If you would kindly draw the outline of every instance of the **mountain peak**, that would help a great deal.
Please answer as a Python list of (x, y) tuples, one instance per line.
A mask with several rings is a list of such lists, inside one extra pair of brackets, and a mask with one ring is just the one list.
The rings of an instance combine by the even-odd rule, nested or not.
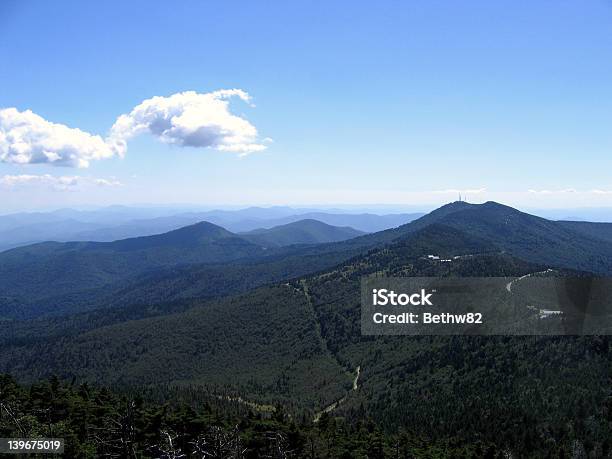
[(446, 213), (453, 212), (470, 208), (474, 206), (478, 206), (478, 204), (472, 204), (465, 201), (455, 201), (444, 205), (431, 212), (442, 213), (440, 212)]
[(448, 215), (457, 212), (466, 210), (475, 211), (492, 211), (510, 213), (522, 214), (524, 213), (512, 207), (493, 201), (488, 201), (479, 204), (462, 201), (455, 201), (440, 207), (431, 212), (429, 215), (433, 215), (440, 217)]
[(298, 244), (313, 244), (342, 241), (362, 235), (364, 233), (347, 226), (341, 227), (337, 226), (333, 226), (315, 219), (308, 218), (267, 229), (258, 229), (242, 234), (242, 237), (250, 241), (265, 247), (274, 247)]
[(477, 204), (471, 204), (464, 201), (455, 201), (444, 205), (434, 210), (420, 218), (403, 226), (405, 228), (416, 229), (424, 227), (449, 215), (464, 210), (471, 208)]
[(118, 249), (129, 250), (137, 250), (150, 247), (173, 246), (196, 246), (201, 244), (208, 243), (221, 239), (232, 238), (237, 238), (237, 236), (221, 227), (206, 221), (203, 221), (162, 234), (125, 239), (109, 243), (103, 243)]

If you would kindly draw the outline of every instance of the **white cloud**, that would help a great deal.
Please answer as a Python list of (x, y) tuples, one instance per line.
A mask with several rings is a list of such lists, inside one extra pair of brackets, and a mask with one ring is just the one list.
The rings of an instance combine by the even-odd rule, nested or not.
[(566, 195), (586, 196), (605, 196), (612, 195), (612, 190), (606, 189), (592, 189), (588, 190), (571, 188), (565, 189), (559, 189), (555, 190), (547, 189), (530, 189), (526, 191), (532, 195), (548, 195), (552, 196), (561, 195), (565, 195), (564, 197), (566, 198), (570, 197)]
[(14, 108), (0, 109), (0, 162), (26, 164), (45, 163), (60, 166), (67, 166), (84, 168), (89, 166), (90, 161), (108, 158), (121, 153), (99, 136), (60, 124), (50, 122), (29, 110), (21, 112)]
[(122, 186), (122, 184), (120, 181), (113, 179), (94, 178), (96, 179), (90, 179), (94, 182), (93, 183), (99, 186), (106, 187), (111, 187)]
[(249, 103), (251, 99), (247, 93), (239, 89), (230, 89), (201, 94), (191, 91), (174, 94), (168, 97), (155, 97), (146, 100), (137, 106), (128, 114), (121, 115), (112, 127), (108, 141), (116, 149), (125, 150), (127, 140), (141, 133), (149, 133), (166, 143), (183, 146), (211, 148), (223, 151), (245, 154), (263, 150), (270, 139), (259, 141), (257, 129), (247, 120), (231, 113), (229, 109), (229, 100), (233, 97), (237, 97), (245, 102)]
[(545, 189), (541, 190), (529, 189), (528, 192), (534, 194), (560, 194), (573, 193), (577, 193), (577, 190), (573, 188), (567, 188), (569, 189), (549, 190)]
[(0, 178), (0, 185), (9, 188), (13, 188), (30, 185), (49, 185), (56, 189), (68, 189), (77, 185), (78, 181), (78, 176), (70, 176), (56, 177), (48, 174), (40, 175), (33, 175), (23, 174), (21, 175), (6, 175)]
[(11, 189), (32, 186), (43, 186), (58, 191), (63, 191), (76, 190), (79, 185), (94, 185), (108, 187), (122, 186), (121, 182), (114, 179), (109, 179), (75, 176), (53, 176), (49, 174), (35, 175), (21, 174), (23, 175), (5, 175), (0, 178), (0, 186)]
[(54, 165), (84, 168), (89, 167), (91, 161), (110, 158), (114, 156), (123, 156), (127, 150), (127, 141), (137, 135), (148, 132), (165, 143), (188, 147), (212, 148), (217, 150), (237, 153), (241, 155), (263, 150), (272, 140), (268, 138), (259, 141), (257, 129), (247, 120), (230, 112), (229, 102), (234, 96), (250, 104), (250, 95), (239, 89), (230, 89), (201, 94), (191, 91), (179, 93), (166, 97), (153, 97), (136, 106), (130, 113), (119, 116), (111, 129), (107, 138), (46, 120), (29, 110), (21, 112), (14, 108), (0, 109), (0, 162), (17, 164), (21, 165), (43, 163)]
[(435, 193), (450, 194), (459, 194), (457, 193), (466, 194), (479, 194), (484, 193), (488, 190), (487, 189), (483, 187), (484, 188), (462, 189), (455, 189), (437, 190), (433, 192)]

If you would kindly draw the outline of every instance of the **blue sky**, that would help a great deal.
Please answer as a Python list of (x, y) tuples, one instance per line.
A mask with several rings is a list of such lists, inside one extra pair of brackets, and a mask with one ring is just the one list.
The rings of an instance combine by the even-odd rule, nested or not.
[[(26, 164), (6, 158), (0, 164), (0, 210), (9, 210), (94, 204), (185, 203), (208, 205), (309, 205), (368, 204), (431, 205), (453, 200), (461, 189), (474, 203), (492, 199), (523, 207), (612, 206), (612, 0), (344, 2), (339, 1), (251, 2), (124, 2), (4, 1), (0, 5), (0, 107), (31, 111), (45, 120), (106, 138), (119, 115), (128, 114), (146, 99), (189, 91), (205, 95), (221, 89), (239, 89), (251, 95), (250, 104), (232, 96), (228, 110), (258, 130), (254, 142), (266, 148), (246, 155), (216, 149), (227, 139), (211, 146), (185, 146), (175, 137), (163, 140), (147, 131), (129, 138), (125, 155), (90, 161), (86, 168), (58, 162)], [(45, 178), (16, 180), (23, 176)]]

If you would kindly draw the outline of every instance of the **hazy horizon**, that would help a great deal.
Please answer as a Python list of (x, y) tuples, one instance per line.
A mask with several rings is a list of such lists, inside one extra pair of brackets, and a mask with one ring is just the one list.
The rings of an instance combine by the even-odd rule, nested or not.
[[(209, 205), (193, 203), (156, 203), (146, 202), (125, 204), (121, 203), (102, 205), (88, 205), (64, 206), (9, 210), (0, 210), (0, 217), (23, 213), (49, 213), (67, 210), (90, 212), (96, 212), (118, 208), (129, 210), (140, 210), (161, 215), (177, 215), (182, 213), (199, 212), (224, 211), (237, 212), (251, 209), (274, 210), (284, 209), (289, 211), (286, 215), (297, 215), (305, 213), (316, 212), (346, 214), (369, 214), (380, 215), (428, 213), (442, 206), (457, 201), (449, 201), (434, 205), (373, 204), (331, 204), (327, 205), (307, 204), (239, 204), (231, 205), (227, 204)], [(553, 220), (558, 219), (569, 220), (574, 219), (597, 222), (612, 222), (612, 206), (556, 207), (545, 208), (514, 206), (504, 202), (494, 201), (515, 208), (521, 211)], [(470, 204), (480, 204), (484, 203), (463, 200)], [(134, 220), (138, 219), (140, 215), (134, 215)]]

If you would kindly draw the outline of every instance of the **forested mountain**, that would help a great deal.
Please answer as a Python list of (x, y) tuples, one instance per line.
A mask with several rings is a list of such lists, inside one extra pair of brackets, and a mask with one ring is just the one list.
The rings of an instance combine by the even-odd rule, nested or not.
[(612, 242), (612, 223), (589, 222), (579, 221), (559, 221), (558, 223), (562, 226), (572, 230), (592, 237), (610, 242)]
[(164, 216), (146, 219), (138, 219), (112, 226), (107, 225), (88, 230), (84, 230), (68, 234), (59, 239), (47, 238), (48, 240), (73, 241), (87, 241), (110, 242), (122, 239), (132, 238), (160, 234), (198, 223), (206, 220), (198, 215), (180, 215)]
[(271, 457), (300, 458), (363, 458), (382, 459), (386, 457), (494, 457), (501, 451), (493, 444), (478, 440), (463, 441), (455, 440), (435, 441), (405, 432), (398, 434), (385, 433), (368, 419), (351, 422), (325, 415), (315, 424), (308, 420), (292, 418), (281, 405), (260, 407), (260, 412), (238, 401), (215, 397), (213, 393), (192, 388), (193, 406), (176, 400), (169, 404), (144, 399), (142, 394), (150, 394), (144, 387), (133, 394), (120, 393), (87, 384), (68, 384), (53, 378), (39, 382), (30, 387), (20, 385), (8, 376), (0, 375), (0, 402), (12, 415), (0, 418), (0, 434), (5, 438), (40, 436), (65, 439), (64, 457), (174, 458), (179, 457), (197, 458), (252, 459)]
[[(375, 232), (397, 227), (406, 224), (423, 216), (423, 213), (410, 213), (390, 214), (380, 215), (368, 213), (360, 213), (356, 214), (343, 212), (315, 212), (297, 213), (283, 217), (260, 220), (256, 219), (226, 222), (226, 224), (221, 221), (217, 223), (235, 232), (244, 232), (260, 228), (270, 228), (287, 224), (306, 219), (311, 220), (316, 220), (332, 226), (346, 227), (350, 227), (363, 232)], [(215, 221), (214, 216), (211, 221)]]
[(306, 219), (284, 225), (278, 226), (268, 229), (259, 229), (239, 234), (245, 239), (264, 247), (277, 247), (295, 244), (316, 244), (341, 241), (353, 238), (365, 234), (350, 227), (342, 227), (332, 226), (313, 219)]
[[(258, 288), (243, 294), (219, 299), (152, 306), (118, 308), (59, 319), (52, 318), (2, 324), (0, 335), (11, 336), (0, 345), (0, 369), (28, 382), (55, 374), (62, 378), (108, 384), (125, 390), (145, 385), (159, 394), (179, 394), (187, 400), (194, 387), (225, 397), (243, 400), (254, 410), (262, 406), (281, 404), (292, 416), (309, 421), (319, 411), (341, 400), (329, 413), (341, 416), (351, 425), (368, 418), (390, 435), (402, 429), (431, 444), (475, 445), (475, 437), (481, 444), (494, 445), (494, 451), (538, 457), (545, 451), (570, 451), (577, 441), (586, 450), (603, 452), (610, 431), (609, 392), (605, 384), (612, 370), (610, 340), (605, 338), (539, 337), (362, 337), (359, 326), (360, 277), (376, 273), (399, 276), (518, 276), (543, 270), (546, 266), (516, 259), (481, 235), (472, 235), (441, 223), (432, 223), (380, 248), (368, 250), (331, 269)], [(459, 259), (443, 264), (427, 259), (430, 252)]]
[(55, 243), (40, 243), (0, 253), (0, 318), (28, 318), (50, 314), (59, 314), (133, 303), (151, 303), (188, 297), (209, 297), (244, 291), (267, 282), (276, 281), (327, 268), (358, 253), (362, 246), (349, 247), (320, 244), (326, 248), (312, 250), (305, 247), (289, 247), (272, 250), (259, 244), (276, 245), (266, 241), (279, 240), (283, 243), (296, 243), (315, 238), (344, 239), (357, 232), (351, 229), (333, 227), (323, 224), (308, 222), (278, 229), (270, 235), (266, 233), (253, 235), (253, 242), (210, 223), (200, 223), (159, 235), (121, 240), (109, 243), (85, 242)]
[(444, 206), (407, 225), (364, 237), (380, 237), (386, 235), (400, 235), (424, 228), (433, 223), (439, 223), (482, 238), (498, 248), (524, 260), (572, 269), (576, 269), (603, 274), (612, 274), (612, 242), (601, 237), (602, 230), (597, 238), (595, 232), (580, 231), (565, 222), (553, 221), (531, 215), (491, 201), (483, 204), (471, 204), (464, 202), (456, 202)]
[(459, 211), (451, 213), (438, 220), (439, 223), (454, 227), (490, 241), (497, 246), (522, 259), (568, 268), (577, 269), (604, 274), (612, 274), (612, 243), (574, 230), (560, 222), (556, 222), (533, 216), (493, 202), (489, 202), (481, 205), (472, 205), (464, 203)]
[[(190, 382), (220, 385), (231, 375), (232, 384), (245, 395), (256, 396), (267, 393), (302, 401), (302, 405), (313, 409), (328, 402), (326, 394), (337, 394), (350, 386), (350, 368), (345, 368), (330, 356), (327, 340), (322, 336), (329, 322), (319, 323), (313, 295), (308, 286), (317, 284), (318, 279), (346, 278), (346, 272), (357, 282), (361, 275), (384, 270), (395, 274), (399, 269), (403, 275), (446, 275), (448, 269), (465, 274), (483, 274), (494, 269), (494, 274), (523, 274), (542, 267), (524, 263), (496, 253), (495, 248), (481, 240), (444, 226), (432, 225), (388, 247), (370, 252), (324, 273), (259, 288), (242, 295), (193, 304), (186, 311), (149, 318), (139, 319), (137, 314), (124, 323), (101, 323), (99, 328), (91, 329), (88, 321), (76, 320), (72, 328), (67, 320), (60, 335), (72, 335), (71, 345), (66, 348), (54, 330), (58, 325), (58, 321), (27, 322), (35, 334), (15, 323), (6, 323), (1, 336), (11, 335), (10, 329), (21, 328), (20, 334), (5, 341), (0, 352), (0, 369), (15, 373), (23, 358), (32, 364), (17, 372), (29, 381), (54, 373), (66, 377), (71, 374), (115, 384)], [(433, 250), (446, 255), (477, 254), (482, 256), (458, 260), (451, 268), (420, 259)], [(359, 289), (346, 291), (346, 286), (339, 285), (323, 294), (347, 300), (346, 293), (356, 294), (357, 301), (346, 316), (345, 326), (356, 323)], [(314, 385), (334, 382), (335, 386), (322, 391), (300, 390), (299, 373), (302, 369), (309, 383)], [(45, 358), (46, 365), (32, 365), (37, 358)], [(361, 334), (355, 328), (347, 333), (356, 338)], [(103, 352), (98, 357), (96, 348)]]
[(5, 311), (16, 308), (21, 304), (37, 303), (46, 304), (44, 299), (96, 288), (104, 288), (113, 283), (156, 269), (186, 264), (219, 262), (260, 255), (264, 252), (263, 248), (247, 241), (213, 224), (204, 222), (160, 235), (121, 240), (108, 243), (84, 242), (60, 243), (42, 243), (15, 249), (0, 253), (0, 310)]
[[(120, 391), (140, 391), (158, 399), (196, 402), (202, 393), (241, 405), (262, 415), (275, 404), (307, 426), (315, 418), (327, 426), (330, 417), (341, 416), (349, 431), (367, 420), (390, 436), (402, 431), (429, 445), (490, 445), (496, 454), (517, 457), (569, 454), (578, 447), (596, 457), (609, 449), (612, 421), (610, 408), (611, 342), (607, 337), (378, 337), (360, 335), (360, 278), (371, 275), (410, 276), (521, 276), (550, 268), (606, 272), (612, 259), (608, 242), (492, 202), (478, 206), (455, 202), (402, 227), (339, 242), (266, 250), (212, 224), (201, 224), (159, 236), (106, 244), (45, 244), (8, 252), (11, 272), (2, 264), (6, 277), (51, 265), (61, 259), (67, 269), (82, 259), (93, 264), (107, 253), (129, 265), (132, 260), (176, 261), (177, 253), (191, 261), (200, 256), (222, 256), (236, 249), (247, 256), (229, 261), (164, 266), (114, 283), (112, 288), (91, 282), (92, 288), (57, 297), (57, 304), (70, 304), (71, 315), (0, 321), (0, 369), (27, 383), (54, 375), (66, 380), (110, 385)], [(453, 261), (444, 264), (426, 257), (431, 253)], [(90, 267), (80, 261), (80, 276)], [(21, 306), (14, 304), (13, 317), (17, 317)], [(37, 294), (22, 287), (22, 296)], [(450, 456), (448, 447), (438, 456)]]
[(604, 274), (612, 273), (612, 242), (566, 228), (563, 222), (555, 222), (529, 215), (495, 203), (473, 205), (463, 202), (456, 202), (442, 207), (421, 218), (400, 227), (336, 242), (309, 245), (265, 248), (211, 224), (202, 223), (164, 234), (109, 243), (44, 243), (0, 253), (0, 317), (24, 318), (53, 313), (75, 312), (112, 305), (124, 305), (136, 302), (152, 303), (183, 298), (214, 297), (248, 290), (263, 284), (323, 270), (368, 250), (391, 243), (437, 222), (479, 237), (498, 249), (525, 260)]
[(570, 269), (575, 269), (604, 274), (612, 274), (612, 242), (595, 236), (593, 232), (587, 233), (566, 227), (566, 222), (557, 222), (534, 216), (494, 202), (489, 202), (482, 204), (471, 204), (464, 202), (454, 202), (441, 207), (422, 217), (406, 225), (332, 244), (323, 245), (315, 247), (311, 251), (347, 250), (351, 248), (361, 250), (393, 242), (433, 224), (441, 224), (478, 237), (497, 248), (519, 258), (537, 263), (543, 263)]
[[(433, 222), (454, 207), (450, 205), (447, 210), (441, 209), (408, 225), (339, 242), (302, 246), (291, 246), (265, 249), (215, 225), (203, 223), (160, 235), (122, 240), (110, 243), (42, 243), (0, 253), (0, 318), (28, 318), (51, 314), (60, 314), (135, 303), (155, 303), (185, 298), (207, 298), (245, 291), (263, 284), (323, 270), (372, 248), (389, 243)], [(240, 258), (240, 263), (232, 263)]]

